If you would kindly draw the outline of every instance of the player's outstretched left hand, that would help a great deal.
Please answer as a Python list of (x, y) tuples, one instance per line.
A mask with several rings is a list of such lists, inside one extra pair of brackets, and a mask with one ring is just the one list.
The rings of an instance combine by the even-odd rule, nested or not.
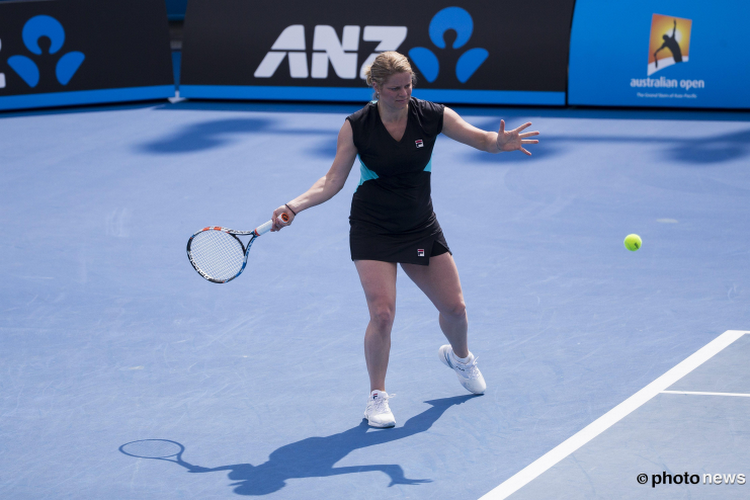
[(530, 137), (539, 136), (539, 131), (521, 132), (533, 124), (528, 122), (510, 131), (505, 131), (505, 121), (501, 120), (500, 128), (498, 132), (497, 145), (499, 151), (512, 151), (519, 150), (527, 155), (531, 156), (530, 152), (524, 148), (524, 145), (531, 144), (537, 144), (539, 141), (535, 139), (527, 139)]

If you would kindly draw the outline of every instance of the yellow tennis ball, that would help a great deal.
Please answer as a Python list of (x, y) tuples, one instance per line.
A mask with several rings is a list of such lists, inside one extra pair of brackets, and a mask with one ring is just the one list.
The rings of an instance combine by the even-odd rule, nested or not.
[(625, 237), (624, 241), (624, 245), (628, 250), (633, 251), (637, 251), (642, 245), (642, 241), (640, 236), (636, 234), (630, 234)]

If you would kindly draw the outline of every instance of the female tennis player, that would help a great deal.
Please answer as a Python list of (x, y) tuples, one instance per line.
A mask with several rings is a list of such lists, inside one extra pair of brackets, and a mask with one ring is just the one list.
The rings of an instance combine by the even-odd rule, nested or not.
[[(367, 84), (374, 89), (376, 99), (346, 119), (338, 134), (336, 154), (330, 170), (307, 191), (273, 211), (273, 232), (291, 224), (299, 212), (328, 201), (342, 189), (357, 156), (360, 160), (361, 180), (353, 196), (350, 215), (350, 251), (367, 300), (370, 317), (365, 333), (364, 345), (371, 390), (365, 413), (369, 425), (375, 427), (394, 427), (395, 419), (390, 409), (385, 384), (395, 312), (397, 264), (433, 303), (439, 312), (439, 324), (449, 343), (439, 348), (439, 360), (455, 371), (461, 384), (471, 393), (482, 394), (486, 388), (486, 383), (468, 346), (468, 320), (459, 275), (450, 250), (433, 210), (430, 185), (432, 152), (436, 138), (441, 132), (450, 138), (480, 150), (495, 153), (518, 150), (530, 156), (524, 146), (537, 143), (538, 132), (523, 132), (531, 123), (506, 131), (503, 119), (498, 132), (487, 132), (468, 124), (455, 111), (443, 105), (411, 97), (415, 76), (407, 57), (391, 51), (380, 54), (366, 71)], [(290, 217), (285, 225), (277, 221), (283, 213)]]

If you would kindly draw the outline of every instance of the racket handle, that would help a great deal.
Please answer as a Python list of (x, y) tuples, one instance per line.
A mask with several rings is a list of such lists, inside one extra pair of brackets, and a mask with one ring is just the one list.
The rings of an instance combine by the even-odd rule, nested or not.
[(270, 220), (269, 221), (256, 228), (254, 231), (257, 236), (259, 236), (266, 233), (267, 232), (272, 228), (273, 222), (274, 221)]
[[(256, 235), (259, 236), (268, 232), (272, 228), (273, 224), (273, 220), (269, 220), (269, 221), (265, 223), (257, 228), (255, 230)], [(289, 221), (289, 217), (286, 213), (282, 213), (277, 219), (280, 224), (287, 224)]]

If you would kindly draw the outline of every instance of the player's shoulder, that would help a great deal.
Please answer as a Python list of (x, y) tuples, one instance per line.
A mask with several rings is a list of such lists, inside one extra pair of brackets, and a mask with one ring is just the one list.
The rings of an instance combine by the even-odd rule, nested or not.
[(443, 114), (445, 107), (443, 104), (417, 98), (413, 96), (410, 99), (410, 109), (416, 114), (424, 116), (440, 116)]
[(358, 123), (364, 120), (369, 116), (371, 116), (376, 109), (377, 101), (371, 101), (357, 111), (347, 116), (347, 120), (353, 123)]
[(429, 122), (435, 120), (442, 122), (443, 118), (443, 114), (445, 111), (445, 105), (439, 103), (416, 98), (413, 95), (409, 103), (409, 108), (412, 113), (416, 115), (420, 122), (425, 121)]
[(430, 101), (419, 99), (412, 96), (410, 102), (410, 111), (412, 114), (412, 119), (422, 130), (430, 135), (438, 135), (442, 130), (444, 118), (445, 105)]

